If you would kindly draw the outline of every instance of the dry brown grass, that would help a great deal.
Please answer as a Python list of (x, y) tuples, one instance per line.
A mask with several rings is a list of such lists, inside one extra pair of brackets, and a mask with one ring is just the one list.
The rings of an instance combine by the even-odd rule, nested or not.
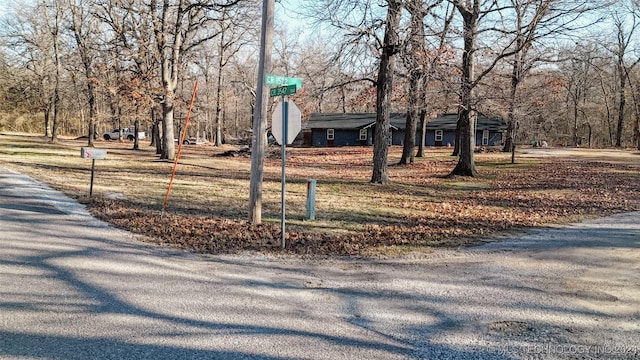
[[(483, 236), (513, 229), (570, 221), (586, 216), (598, 216), (625, 211), (640, 210), (640, 173), (637, 163), (640, 157), (632, 152), (608, 152), (565, 158), (562, 153), (530, 153), (513, 166), (507, 153), (476, 154), (479, 174), (476, 178), (444, 178), (456, 163), (447, 150), (429, 150), (426, 157), (409, 166), (389, 166), (391, 184), (381, 185), (370, 184), (372, 148), (349, 148), (323, 149), (289, 148), (287, 163), (287, 226), (288, 252), (317, 254), (362, 254), (458, 246), (476, 243)], [(0, 163), (44, 181), (85, 203), (95, 215), (118, 226), (148, 236), (149, 240), (202, 252), (224, 252), (244, 250), (274, 250), (278, 249), (280, 209), (280, 160), (277, 154), (266, 159), (263, 198), (263, 226), (254, 226), (247, 223), (250, 162), (249, 157), (221, 157), (216, 155), (233, 147), (188, 146), (184, 149), (168, 206), (162, 219), (160, 215), (173, 164), (159, 159), (145, 141), (140, 151), (130, 150), (132, 144), (99, 141), (97, 146), (108, 150), (108, 159), (97, 161), (93, 198), (88, 197), (91, 162), (80, 158), (80, 149), (87, 141), (67, 139), (53, 145), (41, 136), (0, 134)], [(305, 221), (306, 181), (310, 178), (317, 179), (317, 221)], [(395, 147), (391, 149), (390, 164), (397, 163), (402, 149)]]

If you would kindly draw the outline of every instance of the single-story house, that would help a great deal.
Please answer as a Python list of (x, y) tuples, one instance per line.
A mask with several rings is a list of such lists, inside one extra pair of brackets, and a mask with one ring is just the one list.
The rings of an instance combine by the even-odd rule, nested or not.
[[(376, 119), (376, 113), (314, 113), (303, 127), (304, 144), (308, 146), (368, 146), (372, 146)], [(428, 121), (424, 144), (428, 146), (446, 146), (455, 144), (455, 133), (457, 124), (458, 114), (454, 113), (446, 113)], [(476, 145), (493, 146), (500, 145), (503, 140), (503, 134), (507, 128), (506, 122), (500, 116), (488, 116), (479, 114), (476, 126)], [(406, 120), (406, 113), (392, 113), (390, 117), (391, 145), (402, 145), (404, 141)], [(416, 144), (418, 144), (421, 130), (418, 125)]]
[[(369, 146), (373, 145), (373, 138), (376, 120), (376, 113), (314, 113), (303, 127), (305, 139), (305, 145), (316, 146), (354, 146), (358, 145), (365, 146)], [(407, 116), (403, 113), (392, 113), (390, 117), (390, 123), (392, 144), (397, 145), (402, 144), (404, 140), (404, 130)]]

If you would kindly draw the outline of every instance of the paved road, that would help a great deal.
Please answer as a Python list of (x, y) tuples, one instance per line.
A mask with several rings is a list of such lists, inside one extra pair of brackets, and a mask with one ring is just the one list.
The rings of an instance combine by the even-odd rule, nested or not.
[(640, 213), (626, 214), (553, 229), (538, 230), (471, 249), (437, 252), (391, 260), (308, 260), (268, 255), (209, 256), (188, 254), (144, 244), (127, 234), (92, 218), (73, 201), (30, 179), (0, 167), (0, 359), (640, 359)]

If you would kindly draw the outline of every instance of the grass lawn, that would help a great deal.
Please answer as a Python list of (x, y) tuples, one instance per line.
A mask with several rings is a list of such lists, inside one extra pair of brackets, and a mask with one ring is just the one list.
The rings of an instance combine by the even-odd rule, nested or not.
[[(494, 153), (476, 154), (479, 176), (445, 178), (456, 162), (449, 149), (428, 149), (425, 157), (408, 166), (396, 166), (401, 154), (401, 147), (392, 147), (389, 160), (390, 183), (386, 185), (370, 184), (373, 148), (368, 147), (342, 148), (288, 148), (287, 167), (287, 252), (302, 254), (337, 255), (389, 254), (407, 251), (428, 251), (434, 247), (455, 247), (476, 244), (489, 235), (529, 227), (573, 221), (584, 217), (601, 216), (619, 212), (640, 210), (640, 155), (630, 151), (596, 151), (577, 149), (521, 150), (514, 165), (510, 163), (510, 154)], [(148, 141), (141, 142), (141, 150), (133, 151), (131, 143), (97, 141), (96, 147), (107, 149), (107, 160), (97, 160), (93, 197), (88, 197), (91, 161), (80, 158), (80, 148), (86, 145), (86, 140), (62, 139), (54, 145), (40, 135), (0, 134), (0, 163), (51, 185), (84, 203), (92, 213), (116, 226), (142, 235), (148, 240), (197, 252), (216, 253), (247, 250), (280, 251), (280, 167), (279, 148), (274, 148), (264, 164), (263, 225), (247, 224), (250, 157), (224, 157), (219, 155), (233, 146), (218, 148), (206, 145), (185, 146), (167, 206), (162, 214), (162, 204), (166, 194), (173, 163), (159, 160)], [(316, 221), (305, 221), (305, 210), (307, 179), (317, 179)]]

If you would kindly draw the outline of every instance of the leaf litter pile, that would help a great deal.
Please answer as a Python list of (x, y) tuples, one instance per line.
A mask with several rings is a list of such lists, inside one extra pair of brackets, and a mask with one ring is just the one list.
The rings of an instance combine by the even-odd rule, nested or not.
[[(294, 152), (288, 159), (288, 177), (299, 179), (316, 178), (318, 182), (318, 219), (314, 221), (295, 221), (286, 227), (287, 253), (323, 255), (369, 255), (408, 250), (413, 251), (438, 247), (456, 247), (478, 244), (484, 237), (518, 229), (572, 221), (585, 217), (640, 210), (640, 169), (631, 165), (590, 160), (546, 159), (527, 160), (511, 166), (505, 155), (477, 156), (479, 174), (474, 178), (459, 177), (449, 178), (444, 177), (456, 164), (452, 157), (444, 156), (422, 159), (409, 166), (389, 165), (390, 183), (385, 185), (368, 184), (371, 167), (370, 149), (326, 150), (305, 149)], [(178, 211), (161, 212), (159, 207), (131, 200), (95, 196), (81, 199), (94, 215), (119, 227), (141, 235), (150, 241), (200, 253), (230, 253), (244, 251), (281, 251), (279, 213), (272, 209), (267, 211), (271, 219), (260, 225), (251, 225), (246, 220), (246, 199), (223, 207), (200, 203), (198, 199), (191, 199)], [(266, 159), (265, 182), (279, 183), (279, 159)], [(273, 201), (271, 208), (277, 209), (279, 202)], [(247, 158), (233, 161), (251, 161)]]

